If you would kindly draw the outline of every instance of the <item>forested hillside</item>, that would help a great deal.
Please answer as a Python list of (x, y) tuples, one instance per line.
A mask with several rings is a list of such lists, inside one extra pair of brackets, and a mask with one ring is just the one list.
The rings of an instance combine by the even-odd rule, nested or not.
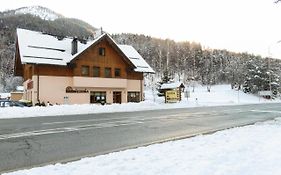
[(243, 88), (245, 92), (256, 93), (261, 90), (267, 90), (271, 89), (269, 85), (271, 81), (271, 87), (274, 91), (278, 90), (280, 84), (281, 66), (281, 60), (265, 58), (251, 54), (245, 53), (236, 53), (225, 50), (212, 49), (208, 48), (203, 48), (199, 43), (183, 42), (175, 42), (171, 40), (164, 40), (153, 38), (148, 36), (131, 34), (116, 34), (112, 36), (119, 44), (128, 44), (133, 45), (154, 69), (156, 72), (156, 76), (163, 78), (164, 74), (176, 80), (181, 80), (188, 84), (196, 83), (200, 83), (205, 85), (209, 85), (225, 83), (229, 83), (233, 85), (240, 85), (239, 87)]

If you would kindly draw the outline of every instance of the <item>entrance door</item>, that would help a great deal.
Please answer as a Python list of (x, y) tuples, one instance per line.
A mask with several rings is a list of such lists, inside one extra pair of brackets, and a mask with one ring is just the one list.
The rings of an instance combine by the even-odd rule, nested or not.
[(90, 94), (90, 103), (96, 103), (105, 104), (106, 102), (106, 92), (104, 91), (91, 91)]
[(121, 98), (122, 92), (116, 91), (114, 91), (113, 94), (113, 103), (120, 103), (121, 105)]

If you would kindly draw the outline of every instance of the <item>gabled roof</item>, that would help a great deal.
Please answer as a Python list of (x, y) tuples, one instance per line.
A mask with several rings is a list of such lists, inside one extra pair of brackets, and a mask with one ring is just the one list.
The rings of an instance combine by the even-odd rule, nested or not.
[(108, 38), (126, 60), (132, 64), (135, 72), (143, 72), (154, 73), (153, 69), (152, 69), (136, 50), (132, 46), (126, 45), (118, 45), (109, 35), (105, 33), (101, 34), (93, 40), (86, 43), (82, 43), (78, 41), (77, 53), (73, 55), (71, 53), (71, 43), (73, 39), (71, 38), (58, 39), (57, 37), (39, 32), (32, 31), (18, 28), (17, 31), (17, 39), (19, 50), (20, 57), (22, 64), (29, 64), (27, 63), (36, 64), (43, 64), (60, 65), (65, 66), (72, 61), (87, 49), (91, 46), (97, 43), (103, 38)]
[(127, 55), (126, 56), (119, 47), (118, 45), (108, 34), (104, 33), (105, 34), (102, 34), (94, 40), (92, 41), (88, 44), (89, 46), (84, 48), (80, 50), (74, 55), (71, 57), (69, 62), (74, 62), (79, 56), (81, 54), (89, 48), (96, 45), (97, 44), (102, 40), (106, 40), (117, 53), (120, 54), (124, 61), (128, 63), (133, 69), (136, 69), (136, 67), (130, 60)]

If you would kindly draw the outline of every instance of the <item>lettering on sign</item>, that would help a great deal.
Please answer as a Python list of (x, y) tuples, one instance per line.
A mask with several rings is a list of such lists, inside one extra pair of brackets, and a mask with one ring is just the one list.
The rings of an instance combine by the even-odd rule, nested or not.
[(86, 89), (80, 90), (82, 89), (73, 89), (73, 88), (69, 86), (67, 87), (66, 88), (66, 93), (87, 93), (90, 92)]
[(165, 94), (166, 102), (169, 102), (167, 103), (171, 102), (175, 102), (179, 101), (179, 92), (176, 90), (169, 90), (171, 91), (166, 91)]

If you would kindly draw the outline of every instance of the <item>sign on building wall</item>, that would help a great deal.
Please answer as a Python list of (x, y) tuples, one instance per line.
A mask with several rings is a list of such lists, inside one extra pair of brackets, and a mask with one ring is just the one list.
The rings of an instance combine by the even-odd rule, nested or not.
[(171, 103), (176, 102), (180, 100), (179, 93), (177, 90), (168, 90), (170, 91), (166, 91), (165, 94), (165, 102), (167, 103)]

